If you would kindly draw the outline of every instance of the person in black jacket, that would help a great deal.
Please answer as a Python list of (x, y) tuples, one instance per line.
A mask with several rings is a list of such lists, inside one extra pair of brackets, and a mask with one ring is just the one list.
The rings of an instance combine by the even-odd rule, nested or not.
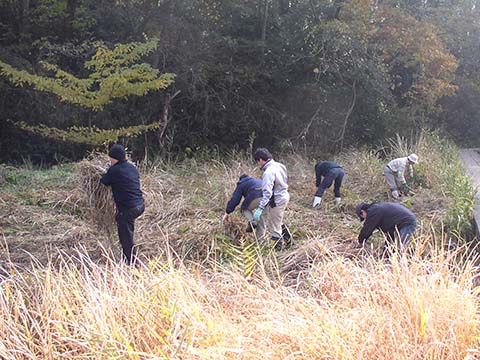
[(258, 207), (262, 197), (262, 179), (253, 178), (245, 174), (242, 174), (237, 183), (236, 188), (227, 204), (225, 213), (223, 217), (224, 222), (228, 220), (230, 215), (235, 209), (243, 198), (244, 199), (241, 205), (241, 209), (248, 222), (246, 232), (252, 232), (254, 227), (257, 239), (262, 239), (265, 234), (265, 224), (264, 217), (260, 217), (260, 221), (254, 221), (253, 216), (253, 211)]
[(126, 155), (123, 146), (116, 144), (109, 149), (109, 154), (111, 165), (107, 172), (100, 180), (102, 184), (112, 187), (113, 195), (117, 210), (116, 215), (116, 219), (119, 239), (123, 250), (123, 257), (127, 264), (133, 264), (136, 259), (136, 250), (134, 246), (134, 227), (135, 219), (141, 215), (144, 211), (144, 201), (140, 185), (140, 177), (137, 168), (126, 160)]
[[(368, 204), (363, 202), (357, 205), (356, 210), (357, 215), (361, 221), (366, 220), (358, 237), (358, 242), (362, 247), (365, 242), (372, 234), (375, 229), (379, 229), (386, 234), (387, 240), (385, 244), (385, 249), (387, 249), (389, 244), (394, 244), (398, 249), (405, 248), (408, 244), (411, 237), (416, 229), (416, 217), (411, 210), (400, 204), (391, 202), (379, 202)], [(398, 236), (394, 236), (397, 232)]]
[(315, 169), (316, 180), (316, 184), (317, 190), (314, 198), (313, 205), (314, 208), (320, 205), (325, 190), (331, 186), (334, 181), (335, 204), (339, 205), (341, 201), (341, 196), (340, 189), (344, 175), (344, 171), (342, 167), (334, 162), (328, 161), (324, 161), (316, 164)]

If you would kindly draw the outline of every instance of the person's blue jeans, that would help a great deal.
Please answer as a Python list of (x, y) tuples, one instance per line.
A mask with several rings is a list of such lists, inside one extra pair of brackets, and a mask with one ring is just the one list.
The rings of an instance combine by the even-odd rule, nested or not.
[(398, 229), (398, 230), (387, 233), (387, 241), (384, 246), (384, 255), (387, 255), (389, 253), (395, 252), (396, 249), (403, 250), (410, 244), (410, 240), (416, 229), (416, 222), (405, 225)]
[(407, 247), (410, 242), (411, 238), (414, 233), (416, 229), (416, 222), (413, 222), (415, 223), (404, 226), (398, 230), (399, 235), (399, 239), (402, 246)]
[(329, 171), (324, 177), (316, 192), (315, 196), (322, 197), (326, 189), (330, 187), (334, 182), (334, 191), (336, 199), (341, 197), (340, 190), (344, 176), (344, 172), (343, 168), (334, 168)]

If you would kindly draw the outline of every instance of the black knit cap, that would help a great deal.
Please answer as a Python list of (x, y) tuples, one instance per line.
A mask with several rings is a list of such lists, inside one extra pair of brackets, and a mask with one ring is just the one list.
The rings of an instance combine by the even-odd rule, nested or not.
[(126, 159), (126, 155), (125, 150), (123, 146), (119, 144), (116, 144), (112, 146), (109, 151), (109, 157), (110, 157), (119, 161), (123, 161)]

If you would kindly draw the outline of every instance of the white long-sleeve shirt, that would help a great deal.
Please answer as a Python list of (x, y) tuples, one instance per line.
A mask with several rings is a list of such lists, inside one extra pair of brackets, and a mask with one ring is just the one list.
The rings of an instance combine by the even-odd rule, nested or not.
[(403, 158), (398, 158), (390, 161), (387, 165), (388, 168), (396, 175), (398, 180), (402, 183), (405, 183), (405, 170), (408, 164), (409, 168), (409, 173), (410, 177), (413, 177), (413, 167), (412, 165), (408, 163), (408, 158), (406, 157), (401, 157)]
[(282, 164), (271, 159), (263, 166), (262, 170), (264, 171), (262, 179), (262, 199), (260, 202), (259, 207), (263, 209), (267, 206), (273, 194), (275, 202), (278, 206), (289, 201), (288, 184), (288, 179), (286, 167)]

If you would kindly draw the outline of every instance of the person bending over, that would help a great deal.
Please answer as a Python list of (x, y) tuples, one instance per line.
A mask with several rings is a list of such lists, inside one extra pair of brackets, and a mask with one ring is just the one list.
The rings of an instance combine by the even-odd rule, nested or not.
[(230, 215), (235, 209), (243, 198), (244, 199), (241, 205), (241, 210), (247, 219), (247, 225), (246, 232), (252, 232), (254, 228), (257, 240), (263, 239), (265, 232), (265, 226), (264, 217), (260, 217), (258, 221), (253, 220), (253, 212), (259, 205), (262, 198), (262, 179), (253, 178), (245, 174), (242, 174), (230, 199), (227, 204), (225, 213), (223, 217), (223, 221), (227, 221)]
[(316, 183), (317, 190), (314, 198), (313, 205), (314, 208), (319, 206), (322, 200), (323, 195), (326, 189), (328, 189), (334, 183), (335, 204), (339, 205), (341, 201), (341, 194), (340, 190), (342, 182), (344, 175), (344, 171), (342, 167), (335, 162), (327, 161), (323, 161), (318, 163), (317, 163), (315, 167)]
[(365, 222), (359, 234), (358, 239), (359, 245), (363, 246), (376, 228), (385, 234), (387, 240), (384, 247), (385, 251), (392, 247), (400, 249), (406, 248), (409, 243), (412, 236), (416, 229), (416, 217), (411, 210), (400, 204), (392, 202), (376, 202), (370, 204), (363, 202), (356, 206), (356, 213), (360, 220)]

